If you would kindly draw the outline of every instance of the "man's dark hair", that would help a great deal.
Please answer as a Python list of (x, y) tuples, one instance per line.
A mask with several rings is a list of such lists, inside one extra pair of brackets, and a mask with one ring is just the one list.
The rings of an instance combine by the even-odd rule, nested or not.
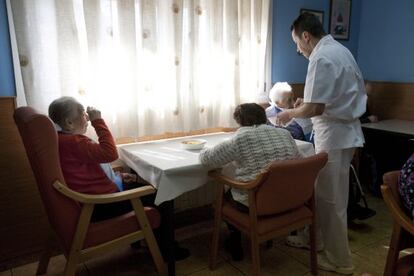
[(295, 20), (291, 26), (291, 31), (294, 30), (295, 34), (299, 36), (305, 31), (306, 31), (316, 38), (321, 38), (326, 35), (322, 24), (316, 16), (310, 13), (306, 12), (301, 14), (295, 19)]
[(241, 104), (237, 106), (234, 112), (233, 116), (236, 122), (241, 126), (248, 126), (264, 124), (267, 122), (266, 114), (264, 108), (259, 105), (255, 103), (244, 103), (246, 104)]

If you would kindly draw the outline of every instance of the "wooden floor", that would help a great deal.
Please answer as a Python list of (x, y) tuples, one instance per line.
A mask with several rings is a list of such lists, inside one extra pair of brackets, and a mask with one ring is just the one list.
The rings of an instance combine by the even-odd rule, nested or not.
[[(353, 260), (356, 270), (354, 275), (382, 275), (389, 243), (392, 226), (392, 220), (381, 198), (368, 196), (368, 205), (377, 211), (377, 215), (369, 219), (349, 225), (349, 237)], [(206, 275), (250, 275), (250, 262), (248, 241), (244, 238), (243, 243), (245, 255), (245, 260), (241, 262), (233, 262), (228, 254), (221, 248), (218, 266), (215, 271), (209, 271), (208, 266), (208, 258), (212, 220), (206, 220), (189, 226), (183, 227), (177, 230), (176, 234), (181, 246), (189, 248), (192, 254), (188, 259), (177, 262), (176, 274), (193, 276)], [(78, 267), (77, 275), (157, 275), (151, 258), (145, 248), (137, 250), (127, 247), (102, 257), (86, 262)], [(306, 250), (296, 249), (286, 246), (283, 238), (274, 241), (272, 249), (263, 249), (261, 253), (262, 275), (311, 275), (308, 265), (308, 254)], [(13, 268), (7, 271), (0, 272), (0, 276), (34, 275), (38, 263), (33, 263)], [(59, 275), (64, 268), (65, 258), (61, 255), (52, 258), (47, 275)], [(320, 271), (319, 275), (338, 275), (328, 272)], [(225, 237), (227, 230), (223, 225), (221, 238)]]

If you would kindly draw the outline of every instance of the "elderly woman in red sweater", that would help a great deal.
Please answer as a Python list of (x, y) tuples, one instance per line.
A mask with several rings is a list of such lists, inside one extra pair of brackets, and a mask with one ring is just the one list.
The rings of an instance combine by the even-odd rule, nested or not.
[[(87, 107), (86, 112), (82, 105), (75, 99), (71, 97), (62, 97), (53, 101), (49, 107), (49, 116), (55, 124), (58, 132), (60, 161), (64, 178), (68, 187), (78, 192), (90, 194), (103, 194), (119, 192), (123, 190), (123, 184), (131, 183), (136, 181), (136, 176), (131, 174), (115, 174), (108, 163), (117, 159), (118, 155), (115, 143), (110, 131), (101, 117), (101, 112), (93, 107)], [(129, 201), (107, 204), (96, 205), (92, 217), (92, 221), (97, 221), (111, 218), (123, 214), (133, 209)], [(88, 121), (90, 121), (95, 130), (98, 137), (98, 143), (85, 136), (88, 125)]]

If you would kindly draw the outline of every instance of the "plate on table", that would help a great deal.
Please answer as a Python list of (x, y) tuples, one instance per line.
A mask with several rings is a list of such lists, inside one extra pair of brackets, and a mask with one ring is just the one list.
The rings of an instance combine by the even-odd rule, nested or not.
[(191, 150), (197, 150), (202, 149), (207, 142), (206, 140), (200, 139), (187, 139), (189, 140), (185, 140), (181, 141), (181, 144), (184, 149)]

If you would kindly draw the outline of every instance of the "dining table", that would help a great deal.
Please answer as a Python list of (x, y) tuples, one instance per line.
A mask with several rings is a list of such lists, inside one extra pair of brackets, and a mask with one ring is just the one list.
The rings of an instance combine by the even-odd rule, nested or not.
[[(234, 132), (220, 132), (199, 135), (132, 143), (118, 145), (118, 150), (120, 158), (124, 163), (138, 174), (143, 179), (157, 189), (155, 197), (154, 204), (158, 206), (162, 216), (161, 235), (164, 240), (160, 242), (161, 251), (165, 253), (166, 259), (168, 266), (169, 275), (175, 275), (174, 240), (175, 242), (174, 229), (174, 199), (187, 192), (197, 189), (208, 182), (208, 172), (211, 168), (206, 167), (201, 164), (199, 159), (200, 149), (194, 150), (189, 150), (184, 147), (182, 142), (191, 139), (201, 139), (205, 141), (204, 147), (210, 148), (226, 140), (230, 139), (234, 136)], [(303, 141), (295, 140), (301, 155), (305, 157), (315, 154), (313, 144)]]
[[(387, 172), (395, 170), (400, 170), (404, 164), (414, 151), (414, 121), (397, 119), (387, 119), (376, 122), (362, 124), (362, 129), (364, 134), (365, 140), (363, 151), (361, 155), (361, 166), (360, 171), (365, 174), (362, 175), (363, 181), (367, 183), (371, 191), (377, 196), (381, 197), (381, 191), (380, 187), (383, 183), (382, 176)], [(364, 173), (369, 171), (369, 174)]]
[[(123, 162), (137, 173), (146, 181), (152, 185), (158, 190), (155, 199), (155, 204), (159, 205), (164, 202), (174, 199), (187, 192), (198, 188), (205, 184), (208, 180), (208, 172), (210, 168), (204, 166), (200, 163), (199, 156), (200, 150), (188, 150), (184, 148), (182, 142), (191, 139), (201, 139), (206, 141), (205, 147), (210, 148), (232, 137), (235, 132), (222, 132), (206, 134), (143, 142), (125, 144), (117, 146), (120, 158)], [(305, 157), (314, 154), (314, 149), (312, 144), (304, 141), (295, 140), (301, 154)]]

